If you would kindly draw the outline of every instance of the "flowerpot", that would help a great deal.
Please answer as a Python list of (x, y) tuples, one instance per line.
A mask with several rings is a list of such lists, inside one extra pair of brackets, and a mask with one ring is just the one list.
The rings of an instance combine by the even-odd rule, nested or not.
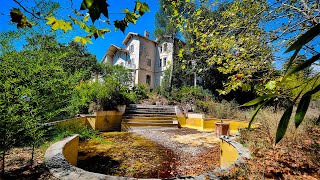
[(230, 123), (218, 122), (216, 122), (215, 125), (216, 137), (219, 137), (223, 135), (228, 136), (230, 135)]

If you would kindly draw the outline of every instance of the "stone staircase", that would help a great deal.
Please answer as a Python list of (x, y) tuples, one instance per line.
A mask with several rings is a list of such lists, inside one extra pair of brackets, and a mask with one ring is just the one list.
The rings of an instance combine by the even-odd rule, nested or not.
[(138, 130), (149, 129), (170, 129), (174, 128), (174, 129), (178, 128), (178, 122), (175, 110), (175, 106), (161, 105), (148, 105), (134, 104), (130, 104), (126, 109), (121, 125), (121, 130), (124, 131)]

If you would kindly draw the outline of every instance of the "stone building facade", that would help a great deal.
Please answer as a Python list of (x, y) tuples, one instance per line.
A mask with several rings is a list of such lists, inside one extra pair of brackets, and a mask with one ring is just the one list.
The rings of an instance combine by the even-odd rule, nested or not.
[(151, 90), (160, 85), (163, 78), (164, 72), (166, 69), (170, 68), (175, 56), (179, 49), (179, 46), (182, 42), (176, 38), (169, 37), (169, 36), (157, 38), (156, 40), (151, 40), (149, 37), (149, 33), (145, 31), (144, 36), (136, 33), (130, 32), (126, 37), (122, 43), (126, 47), (122, 47), (112, 44), (108, 49), (102, 60), (102, 63), (110, 63), (113, 65), (121, 65), (127, 68), (132, 70), (133, 85), (142, 84), (148, 84)]

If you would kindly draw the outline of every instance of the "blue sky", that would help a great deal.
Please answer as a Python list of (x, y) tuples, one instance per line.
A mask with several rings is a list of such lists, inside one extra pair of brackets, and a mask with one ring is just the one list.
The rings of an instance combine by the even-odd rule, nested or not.
[[(138, 20), (136, 24), (130, 24), (124, 34), (119, 30), (116, 31), (113, 25), (113, 21), (122, 19), (124, 16), (123, 14), (119, 14), (122, 9), (128, 8), (129, 10), (133, 10), (135, 2), (134, 0), (107, 0), (107, 3), (110, 5), (108, 9), (111, 22), (112, 26), (104, 26), (111, 30), (111, 32), (104, 35), (104, 39), (100, 38), (96, 39), (92, 39), (93, 44), (88, 44), (87, 46), (89, 51), (97, 56), (98, 61), (101, 61), (110, 44), (114, 44), (122, 46), (122, 42), (126, 36), (130, 32), (135, 32), (141, 34), (146, 30), (150, 33), (152, 39), (155, 39), (152, 35), (154, 30), (155, 24), (155, 14), (159, 9), (159, 4), (158, 0), (141, 0), (141, 2), (145, 2), (149, 5), (150, 11), (145, 14), (140, 18)], [(10, 23), (10, 9), (14, 7), (16, 8), (20, 7), (11, 0), (0, 0), (0, 31), (11, 30), (16, 30), (16, 27)], [(78, 34), (74, 33), (64, 35), (64, 40), (61, 42), (69, 42)], [(59, 2), (64, 7), (70, 7), (70, 0), (65, 1), (52, 0)], [(60, 11), (60, 15), (57, 15), (57, 19), (64, 16), (69, 15), (70, 8), (69, 11)], [(74, 7), (79, 9), (81, 0), (73, 0)], [(31, 5), (25, 0), (21, 3), (26, 6)], [(95, 25), (101, 26), (102, 22), (95, 21)], [(33, 1), (29, 1), (29, 3)]]

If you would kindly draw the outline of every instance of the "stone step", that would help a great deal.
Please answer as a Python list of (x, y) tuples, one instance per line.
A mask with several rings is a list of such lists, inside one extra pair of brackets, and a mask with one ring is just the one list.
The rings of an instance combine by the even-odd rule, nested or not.
[(149, 108), (147, 109), (154, 108), (171, 108), (175, 109), (175, 106), (167, 105), (149, 105), (135, 104), (130, 104), (130, 105), (126, 107), (128, 108)]
[(127, 122), (122, 122), (121, 125), (124, 126), (153, 126), (168, 127), (173, 127), (177, 126), (178, 128), (178, 122), (168, 123), (153, 123), (137, 122), (131, 122), (125, 123)]
[(145, 118), (154, 117), (168, 117), (172, 118), (176, 117), (176, 115), (160, 114), (125, 114), (124, 113), (123, 118), (132, 118), (147, 117)]
[(174, 119), (176, 120), (177, 118), (178, 117), (170, 115), (168, 116), (163, 116), (165, 115), (159, 116), (143, 116), (129, 115), (125, 115), (124, 114), (123, 119), (137, 119), (152, 120), (170, 120)]
[(164, 124), (171, 123), (175, 124), (177, 121), (176, 119), (166, 120), (161, 120), (145, 119), (124, 119), (123, 118), (122, 123), (144, 123), (146, 124), (153, 123), (151, 124), (155, 123)]
[(135, 111), (142, 112), (162, 112), (175, 113), (175, 110), (161, 109), (126, 109), (125, 113), (126, 112), (137, 112)]
[(125, 114), (169, 114), (174, 115), (177, 113), (173, 112), (159, 111), (154, 111), (138, 110), (126, 110)]
[(158, 130), (160, 131), (165, 130), (171, 130), (180, 128), (178, 127), (169, 127), (153, 126), (122, 126), (121, 129), (121, 131), (126, 131), (130, 132), (139, 131), (149, 130), (152, 129), (153, 131)]

